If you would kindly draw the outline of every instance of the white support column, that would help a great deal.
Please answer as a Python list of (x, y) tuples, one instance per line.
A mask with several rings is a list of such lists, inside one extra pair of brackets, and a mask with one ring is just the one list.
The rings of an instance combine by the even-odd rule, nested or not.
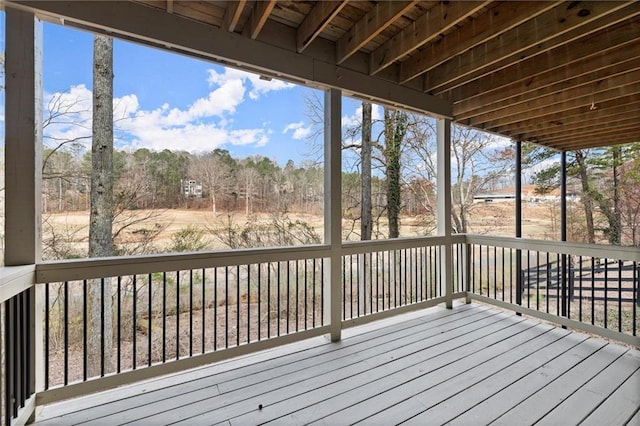
[(33, 264), (41, 260), (41, 202), (42, 132), (42, 27), (40, 22), (34, 19), (34, 14), (7, 7), (6, 14), (6, 43), (5, 76), (6, 86), (5, 117), (5, 265), (9, 266)]
[(447, 237), (447, 242), (442, 248), (443, 251), (440, 260), (441, 277), (445, 292), (446, 304), (446, 308), (452, 308), (453, 294), (453, 262), (452, 245), (450, 240), (452, 227), (451, 224), (451, 119), (437, 119), (437, 235)]
[[(6, 97), (5, 106), (5, 265), (10, 266), (35, 264), (41, 260), (41, 196), (42, 142), (42, 24), (33, 14), (6, 7), (6, 45), (5, 68)], [(30, 299), (31, 311), (31, 347), (35, 349), (30, 359), (31, 380), (30, 391), (35, 392), (43, 389), (43, 324), (42, 319), (44, 298), (42, 290), (36, 288), (31, 291)]]
[(325, 91), (324, 104), (324, 236), (325, 244), (331, 245), (331, 253), (329, 263), (329, 274), (325, 278), (325, 298), (324, 302), (325, 318), (329, 318), (331, 333), (331, 340), (335, 342), (341, 339), (341, 316), (342, 288), (341, 284), (342, 274), (341, 266), (342, 262), (342, 231), (341, 227), (342, 221), (341, 194), (342, 189), (341, 180), (341, 101), (341, 91), (336, 89), (329, 89)]

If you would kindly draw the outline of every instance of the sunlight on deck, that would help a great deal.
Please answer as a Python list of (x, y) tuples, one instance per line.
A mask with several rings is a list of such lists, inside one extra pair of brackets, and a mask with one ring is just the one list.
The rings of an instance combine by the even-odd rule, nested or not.
[(395, 424), (407, 421), (416, 424), (532, 424), (538, 422), (544, 424), (640, 424), (640, 351), (477, 304), (459, 306), (449, 310), (438, 307), (346, 330), (340, 343), (329, 343), (325, 338), (316, 338), (197, 369), (39, 408), (37, 424), (174, 424), (223, 424), (241, 425), (266, 423), (293, 424), (319, 423), (328, 424)]

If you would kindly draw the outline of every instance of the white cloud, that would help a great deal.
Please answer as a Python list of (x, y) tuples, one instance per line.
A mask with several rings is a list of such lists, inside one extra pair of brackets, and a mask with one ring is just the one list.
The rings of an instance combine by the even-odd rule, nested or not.
[(289, 89), (294, 87), (296, 85), (275, 79), (262, 79), (259, 75), (239, 70), (228, 68), (226, 68), (223, 73), (218, 73), (212, 69), (208, 70), (209, 75), (208, 82), (211, 85), (217, 84), (220, 85), (226, 84), (230, 82), (239, 82), (243, 84), (249, 81), (252, 87), (248, 94), (249, 98), (253, 100), (258, 100), (259, 96), (272, 91), (277, 91)]
[[(277, 80), (267, 81), (262, 80), (256, 75), (232, 69), (225, 69), (221, 74), (212, 69), (208, 71), (208, 82), (212, 89), (207, 96), (197, 99), (185, 109), (171, 107), (168, 102), (153, 110), (142, 110), (137, 97), (134, 93), (114, 99), (114, 115), (116, 138), (131, 145), (134, 149), (144, 147), (156, 150), (170, 149), (175, 150), (200, 151), (211, 150), (226, 144), (265, 146), (268, 142), (271, 131), (266, 123), (260, 128), (233, 128), (233, 115), (248, 93), (250, 99), (257, 99), (260, 95), (272, 91), (288, 89), (294, 85)], [(88, 147), (90, 143), (92, 114), (92, 92), (84, 85), (72, 86), (69, 91), (49, 94), (45, 97), (45, 110), (49, 110), (51, 119), (45, 128), (45, 136), (52, 147), (61, 141), (76, 139), (81, 141)], [(294, 129), (294, 137), (304, 137), (305, 128)]]
[[(362, 117), (362, 104), (359, 104), (352, 115), (344, 115), (342, 118), (342, 127), (352, 127), (361, 125)], [(372, 108), (372, 121), (377, 121), (383, 119), (383, 110), (382, 106), (373, 103)]]
[(308, 138), (312, 134), (312, 130), (310, 126), (305, 127), (304, 122), (297, 122), (295, 123), (291, 123), (287, 125), (283, 131), (285, 134), (290, 131), (293, 131), (292, 135), (293, 139), (298, 140), (303, 140)]
[(44, 99), (44, 130), (45, 142), (52, 146), (58, 145), (62, 141), (76, 140), (80, 142), (86, 142), (91, 135), (92, 97), (91, 91), (87, 89), (85, 85), (72, 86), (68, 92), (61, 92), (50, 94), (45, 94)]

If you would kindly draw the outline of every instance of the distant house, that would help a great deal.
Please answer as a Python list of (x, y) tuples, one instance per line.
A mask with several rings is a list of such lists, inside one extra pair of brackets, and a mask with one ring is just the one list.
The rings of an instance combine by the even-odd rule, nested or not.
[(203, 185), (199, 181), (193, 180), (181, 180), (182, 192), (185, 198), (202, 198), (203, 192)]
[(473, 201), (475, 203), (480, 203), (503, 202), (515, 200), (515, 194), (481, 194), (474, 196)]

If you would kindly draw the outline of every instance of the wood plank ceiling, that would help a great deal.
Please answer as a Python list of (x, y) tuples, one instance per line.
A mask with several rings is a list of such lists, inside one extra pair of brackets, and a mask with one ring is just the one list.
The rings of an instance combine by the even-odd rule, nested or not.
[(640, 1), (434, 1), (210, 1), (144, 0), (136, 2), (250, 38), (272, 43), (273, 38), (263, 38), (266, 25), (276, 23), (292, 29), (293, 40), (282, 42), (282, 47), (304, 54), (322, 39), (329, 43), (335, 54), (335, 64), (346, 64), (358, 55), (366, 58), (370, 75), (381, 76), (399, 85), (416, 88), (452, 103), (454, 121), (519, 140), (534, 142), (561, 150), (567, 150), (640, 141)]

